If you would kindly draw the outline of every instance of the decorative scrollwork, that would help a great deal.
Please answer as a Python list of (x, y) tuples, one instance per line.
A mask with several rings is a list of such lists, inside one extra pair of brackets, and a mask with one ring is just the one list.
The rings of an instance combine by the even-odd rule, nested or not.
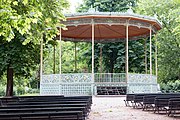
[(61, 82), (64, 83), (83, 83), (86, 82), (84, 83), (92, 82), (92, 75), (90, 74), (85, 74), (87, 73), (83, 74), (62, 74), (61, 77)]
[[(151, 75), (147, 74), (128, 74), (128, 80), (126, 84), (125, 79), (125, 74), (123, 73), (113, 73), (95, 74), (95, 78), (94, 84), (92, 78), (92, 74), (93, 76), (94, 74), (88, 73), (81, 73), (77, 74), (58, 74), (44, 75), (42, 76), (41, 87), (40, 93), (44, 95), (47, 94), (57, 94), (72, 95), (70, 94), (77, 95), (85, 95), (92, 94), (92, 91), (90, 90), (93, 90), (95, 86), (102, 85), (112, 85), (123, 86), (127, 86), (128, 92), (129, 93), (145, 93), (156, 92), (158, 91), (157, 80), (156, 76)], [(109, 84), (103, 84), (107, 82)], [(99, 79), (102, 77), (104, 79)], [(120, 83), (125, 82), (122, 84)], [(115, 83), (117, 84), (112, 84)]]
[(150, 83), (154, 84), (157, 84), (156, 78), (157, 77), (152, 75), (146, 74), (129, 74), (128, 77), (128, 83), (147, 83), (152, 84)]
[(53, 74), (49, 75), (43, 75), (42, 77), (42, 81), (40, 82), (45, 83), (58, 83), (59, 81), (60, 75), (58, 74)]

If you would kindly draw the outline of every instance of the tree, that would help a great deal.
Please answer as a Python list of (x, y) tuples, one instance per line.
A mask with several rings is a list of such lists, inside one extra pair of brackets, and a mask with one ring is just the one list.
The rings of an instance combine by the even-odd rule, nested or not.
[[(26, 78), (30, 76), (32, 76), (31, 71), (33, 71), (37, 69), (37, 64), (39, 64), (39, 54), (36, 54), (40, 52), (39, 47), (39, 45), (35, 45), (31, 42), (27, 43), (26, 45), (22, 45), (22, 42), (25, 38), (20, 35), (18, 37), (17, 33), (15, 37), (12, 41), (8, 42), (6, 42), (0, 45), (0, 53), (1, 51), (0, 58), (1, 58), (0, 61), (0, 75), (3, 75), (5, 70), (7, 70), (7, 83), (9, 86), (8, 86), (6, 91), (7, 95), (11, 95), (13, 94), (11, 88), (12, 90), (13, 81), (12, 76), (13, 78), (13, 70), (14, 72), (16, 77), (20, 76), (24, 76)], [(12, 87), (9, 87), (10, 85)]]
[(180, 15), (179, 17), (180, 9), (180, 4), (179, 0), (160, 0), (162, 1), (156, 0), (150, 0), (142, 1), (144, 0), (139, 0), (137, 10), (137, 12), (148, 15), (155, 15), (162, 23), (163, 29), (159, 32), (158, 33), (156, 37), (158, 42), (158, 69), (159, 69), (158, 73), (159, 77), (158, 77), (160, 81), (167, 83), (168, 81), (180, 79), (180, 28)]
[(88, 11), (90, 7), (97, 8), (95, 9), (101, 12), (120, 12), (128, 10), (130, 6), (135, 6), (136, 2), (136, 0), (84, 0), (84, 4), (80, 5), (78, 9), (76, 10), (79, 12), (86, 12)]
[(0, 75), (2, 75), (6, 69), (9, 75), (7, 81), (7, 91), (6, 95), (12, 95), (12, 86), (13, 82), (12, 77), (13, 70), (16, 75), (28, 76), (29, 69), (35, 68), (33, 67), (37, 65), (38, 61), (37, 57), (39, 52), (37, 49), (39, 44), (42, 39), (47, 40), (45, 41), (51, 40), (57, 35), (58, 31), (57, 26), (61, 26), (63, 27), (60, 21), (65, 19), (62, 13), (63, 9), (69, 5), (66, 0), (24, 0), (0, 0), (0, 25), (1, 23), (0, 30), (0, 40), (1, 48), (0, 46), (1, 54), (0, 53), (1, 58), (0, 60), (1, 66), (1, 70)]

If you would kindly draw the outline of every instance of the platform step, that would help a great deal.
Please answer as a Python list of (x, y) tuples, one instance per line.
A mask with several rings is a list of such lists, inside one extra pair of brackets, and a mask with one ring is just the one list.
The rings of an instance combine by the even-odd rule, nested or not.
[(126, 93), (126, 87), (115, 87), (105, 86), (107, 87), (103, 86), (97, 86), (97, 95), (125, 95)]

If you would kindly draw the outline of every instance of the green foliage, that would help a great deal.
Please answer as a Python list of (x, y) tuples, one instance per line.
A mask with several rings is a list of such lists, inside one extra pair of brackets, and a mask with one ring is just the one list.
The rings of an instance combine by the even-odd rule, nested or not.
[(68, 5), (66, 1), (67, 0), (46, 0), (46, 2), (43, 0), (28, 0), (24, 1), (10, 0), (1, 0), (0, 9), (0, 25), (1, 23), (0, 30), (0, 66), (1, 64), (0, 71), (0, 76), (1, 76), (8, 66), (14, 68), (15, 74), (16, 75), (21, 75), (26, 77), (31, 75), (31, 70), (33, 70), (38, 66), (39, 60), (39, 50), (40, 46), (38, 45), (42, 39), (44, 34), (44, 40), (49, 41), (47, 40), (52, 40), (52, 38), (56, 36), (58, 32), (57, 26), (63, 26), (60, 24), (60, 20), (64, 19), (64, 17), (62, 13), (63, 8), (67, 7)]
[(180, 80), (176, 80), (175, 83), (173, 79), (172, 81), (166, 82), (168, 83), (163, 83), (161, 84), (161, 88), (162, 92), (168, 93), (171, 92), (180, 92)]
[(79, 12), (87, 12), (90, 7), (97, 8), (95, 9), (101, 12), (117, 12), (124, 11), (128, 10), (130, 6), (135, 6), (136, 0), (84, 0), (84, 4), (80, 5), (78, 9), (76, 10)]
[[(14, 77), (15, 79), (20, 78), (23, 78), (25, 83), (28, 83), (26, 78), (30, 79), (29, 78), (34, 75), (33, 71), (38, 71), (40, 54), (40, 47), (39, 45), (42, 38), (46, 43), (51, 40), (57, 35), (59, 31), (58, 31), (57, 27), (63, 26), (60, 21), (65, 19), (62, 13), (64, 8), (68, 7), (67, 0), (0, 0), (0, 43), (0, 78), (2, 78), (8, 68), (11, 67), (13, 68), (15, 76)], [(24, 85), (17, 86), (16, 90), (21, 92), (15, 94), (20, 94), (24, 93), (24, 86), (28, 86)], [(16, 82), (21, 82), (21, 79), (14, 81)], [(36, 74), (36, 78), (40, 77)]]
[[(19, 76), (21, 77), (15, 77), (14, 81), (13, 94), (16, 95), (21, 95), (29, 93), (31, 94), (35, 93), (39, 93), (39, 85), (38, 87), (39, 81), (36, 77), (37, 77), (36, 74), (33, 74), (33, 77), (27, 78)], [(3, 74), (1, 78), (0, 87), (1, 88), (0, 91), (0, 96), (5, 96), (6, 88), (6, 74)]]
[(23, 44), (26, 44), (30, 42), (30, 41), (34, 43), (38, 44), (41, 39), (43, 34), (46, 34), (46, 38), (51, 40), (58, 33), (57, 26), (63, 26), (58, 22), (63, 19), (64, 19), (64, 17), (62, 13), (63, 8), (68, 6), (67, 1), (65, 0), (45, 0), (47, 1), (41, 0), (25, 0), (21, 1), (13, 0), (1, 0), (0, 3), (0, 25), (1, 23), (0, 30), (0, 36), (2, 36), (1, 40), (7, 41), (11, 41), (16, 36), (16, 32), (22, 34), (20, 35), (25, 36), (25, 39), (23, 40)]
[(0, 89), (1, 87), (0, 92), (0, 96), (4, 96), (5, 94), (5, 86), (4, 86), (0, 84)]
[(177, 0), (161, 0), (161, 2), (158, 0), (149, 0), (143, 1), (145, 0), (139, 0), (137, 10), (137, 12), (151, 16), (156, 15), (159, 20), (163, 22), (162, 23), (163, 29), (159, 32), (158, 33), (156, 39), (157, 37), (158, 45), (158, 75), (159, 80), (163, 82), (168, 82), (168, 81), (180, 79), (180, 34), (179, 36), (180, 30), (179, 28), (180, 24), (179, 18), (180, 8), (180, 2)]
[[(116, 43), (112, 43), (100, 44), (102, 43), (95, 44), (95, 56), (94, 54), (95, 62), (95, 72), (101, 72), (100, 69), (100, 49), (102, 46), (102, 62), (103, 72), (111, 72), (118, 73), (125, 72), (125, 43), (123, 42), (119, 42), (118, 44)], [(129, 41), (129, 71), (135, 73), (145, 73), (145, 65), (144, 61), (145, 57), (144, 50), (144, 39), (136, 41)], [(90, 58), (88, 62), (89, 68), (91, 68), (91, 48), (83, 55), (88, 56), (90, 56)], [(146, 51), (147, 49), (146, 55), (147, 53), (147, 59), (149, 59), (149, 41), (148, 39), (146, 44), (147, 48)], [(154, 47), (153, 45), (152, 54), (153, 56), (154, 54)], [(154, 57), (152, 60), (153, 64), (154, 62)], [(149, 63), (146, 64), (149, 66)], [(149, 67), (148, 68), (149, 70)]]
[(15, 77), (16, 76), (22, 75), (25, 77), (31, 76), (31, 71), (36, 69), (39, 62), (39, 54), (36, 53), (40, 53), (39, 46), (40, 45), (35, 45), (31, 42), (26, 44), (27, 45), (22, 45), (22, 41), (23, 42), (25, 38), (19, 34), (16, 34), (15, 38), (11, 41), (9, 42), (5, 42), (2, 44), (0, 44), (0, 67), (0, 75), (4, 75), (3, 74), (6, 70), (8, 66), (12, 67), (14, 70)]
[[(88, 72), (87, 68), (88, 68), (86, 61), (89, 60), (84, 54), (87, 50), (89, 47), (89, 43), (76, 43), (76, 51), (77, 57), (76, 61), (77, 65), (77, 69), (75, 72), (75, 43), (73, 42), (63, 42), (62, 40), (62, 68), (62, 73), (75, 73)], [(46, 45), (45, 49), (44, 50), (45, 57), (44, 58), (43, 72), (46, 74), (52, 74), (53, 72), (54, 59), (53, 56), (53, 45)], [(60, 45), (58, 41), (57, 44), (55, 52), (56, 55), (55, 60), (55, 72), (56, 74), (59, 73), (59, 59), (60, 59), (59, 55), (60, 49)]]

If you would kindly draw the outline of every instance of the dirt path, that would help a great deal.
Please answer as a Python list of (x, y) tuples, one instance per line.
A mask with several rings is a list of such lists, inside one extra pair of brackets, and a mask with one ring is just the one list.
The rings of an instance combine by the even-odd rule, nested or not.
[(154, 114), (153, 112), (142, 111), (141, 109), (134, 109), (129, 107), (125, 107), (124, 101), (125, 97), (93, 97), (93, 102), (92, 109), (89, 116), (88, 120), (180, 120), (180, 119), (171, 117), (169, 117), (165, 115)]

